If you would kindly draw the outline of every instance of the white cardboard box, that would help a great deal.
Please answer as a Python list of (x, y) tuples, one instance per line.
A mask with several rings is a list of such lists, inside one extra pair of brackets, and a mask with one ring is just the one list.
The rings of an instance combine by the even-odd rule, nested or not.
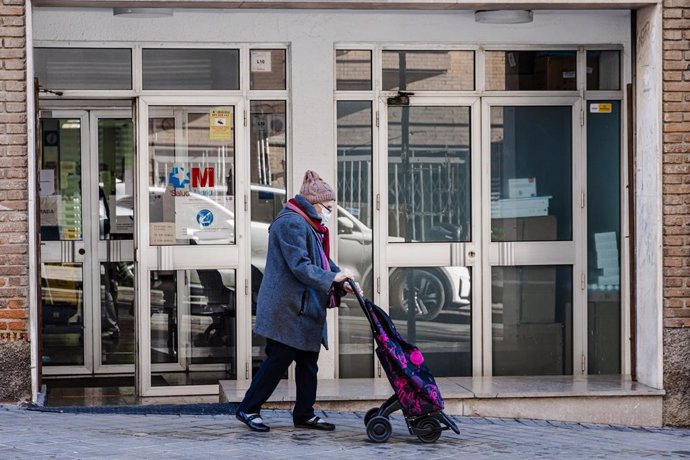
[(516, 199), (509, 198), (493, 201), (491, 204), (491, 214), (492, 218), (509, 218), (526, 217), (547, 216), (549, 213), (549, 202), (550, 196), (534, 197)]

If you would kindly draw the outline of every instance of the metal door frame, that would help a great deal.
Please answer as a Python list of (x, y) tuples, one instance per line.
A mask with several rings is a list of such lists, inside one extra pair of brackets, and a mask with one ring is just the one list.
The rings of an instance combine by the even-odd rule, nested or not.
[[(473, 375), (481, 375), (482, 319), (481, 309), (483, 292), (482, 285), (482, 264), (481, 189), (481, 135), (480, 98), (475, 96), (453, 96), (449, 95), (421, 96), (411, 96), (409, 106), (470, 107), (470, 147), (472, 191), (471, 206), (471, 240), (467, 242), (388, 243), (388, 236), (388, 110), (387, 97), (393, 94), (379, 96), (377, 109), (379, 114), (378, 155), (374, 155), (374, 170), (373, 175), (376, 179), (374, 186), (378, 210), (375, 214), (375, 233), (378, 237), (374, 244), (374, 262), (377, 284), (376, 289), (381, 293), (380, 298), (381, 306), (387, 313), (390, 309), (389, 269), (395, 267), (437, 267), (460, 266), (471, 268), (471, 350)], [(375, 358), (375, 377), (381, 377), (382, 373), (378, 362)]]
[[(120, 109), (95, 109), (89, 111), (90, 121), (90, 153), (92, 157), (89, 173), (94, 180), (88, 181), (90, 197), (98, 197), (98, 184), (100, 180), (99, 169), (99, 162), (100, 158), (98, 124), (99, 119), (126, 119), (133, 120), (132, 110)], [(113, 262), (106, 259), (108, 254), (115, 253), (115, 263), (127, 252), (134, 261), (134, 240), (100, 240), (99, 227), (92, 224), (90, 236), (92, 243), (92, 247), (98, 252), (97, 257), (90, 257), (90, 273), (93, 277), (93, 286), (100, 285), (100, 262)], [(99, 331), (93, 334), (94, 374), (135, 373), (135, 364), (102, 364), (101, 317), (100, 311), (102, 307), (100, 293), (100, 289), (92, 291), (90, 298), (93, 306), (93, 318), (92, 325), (93, 331)], [(99, 222), (99, 210), (98, 201), (91, 207), (90, 222)], [(133, 123), (133, 150), (136, 133), (136, 128)], [(133, 164), (136, 165), (136, 151), (132, 151)], [(111, 210), (111, 223), (114, 222), (114, 210)], [(134, 307), (136, 312), (136, 298)], [(136, 186), (133, 182), (132, 189)]]
[[(484, 293), (485, 304), (483, 310), (483, 375), (492, 376), (492, 333), (491, 268), (495, 266), (572, 265), (572, 287), (573, 301), (572, 308), (573, 338), (572, 373), (576, 375), (586, 374), (587, 344), (587, 297), (585, 277), (587, 244), (585, 223), (586, 213), (586, 171), (583, 167), (586, 159), (586, 144), (584, 140), (582, 124), (582, 100), (578, 97), (542, 97), (536, 96), (502, 96), (482, 98), (482, 198), (482, 219), (483, 237), (482, 252), (487, 255), (482, 260), (482, 270), (485, 274)], [(571, 179), (572, 241), (527, 242), (492, 242), (490, 233), (491, 223), (491, 199), (490, 195), (491, 171), (491, 109), (495, 106), (571, 106), (572, 151), (571, 156)]]
[(80, 119), (80, 153), (81, 169), (80, 174), (81, 180), (81, 197), (82, 203), (81, 222), (82, 240), (41, 241), (41, 266), (39, 270), (43, 273), (43, 264), (50, 263), (70, 263), (81, 264), (82, 276), (82, 312), (83, 338), (82, 343), (84, 362), (83, 366), (67, 365), (43, 365), (42, 372), (43, 376), (60, 375), (89, 375), (93, 373), (94, 366), (93, 357), (93, 349), (92, 308), (88, 305), (89, 293), (93, 292), (92, 277), (89, 272), (87, 260), (93, 252), (92, 243), (89, 237), (91, 233), (92, 222), (85, 218), (87, 212), (92, 206), (92, 198), (87, 191), (84, 179), (89, 174), (91, 159), (89, 142), (90, 120), (87, 110), (46, 110), (42, 111), (46, 116), (39, 116), (39, 120), (46, 119)]
[[(247, 347), (248, 340), (245, 335), (250, 334), (251, 314), (251, 301), (247, 287), (249, 278), (248, 262), (250, 258), (248, 204), (250, 194), (249, 181), (249, 171), (246, 155), (247, 126), (242, 122), (245, 111), (245, 100), (240, 96), (146, 96), (138, 99), (137, 116), (137, 168), (135, 174), (135, 219), (137, 223), (135, 234), (135, 256), (137, 313), (136, 332), (138, 343), (136, 374), (137, 394), (141, 396), (161, 396), (218, 394), (219, 384), (152, 387), (151, 372), (168, 369), (170, 365), (159, 366), (151, 363), (150, 306), (150, 272), (154, 270), (185, 270), (201, 268), (222, 268), (235, 270), (237, 318), (237, 378), (242, 374), (239, 370), (249, 365), (246, 357), (252, 353)], [(149, 245), (149, 226), (148, 175), (149, 166), (148, 135), (149, 109), (156, 106), (235, 106), (235, 245), (153, 246)], [(180, 368), (173, 363), (172, 368)]]

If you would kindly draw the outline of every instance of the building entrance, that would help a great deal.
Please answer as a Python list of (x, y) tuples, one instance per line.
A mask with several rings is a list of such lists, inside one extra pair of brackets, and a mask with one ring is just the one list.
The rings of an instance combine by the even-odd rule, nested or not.
[(40, 147), (39, 151), (41, 262), (40, 270), (41, 290), (41, 356), (44, 375), (73, 375), (117, 373), (134, 373), (135, 356), (134, 313), (134, 199), (134, 140), (131, 110), (114, 110), (41, 111), (40, 119)]

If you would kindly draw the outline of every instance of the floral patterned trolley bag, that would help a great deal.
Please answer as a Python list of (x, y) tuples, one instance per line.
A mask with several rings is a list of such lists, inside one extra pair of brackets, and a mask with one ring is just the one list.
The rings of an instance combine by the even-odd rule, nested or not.
[(367, 435), (374, 442), (386, 442), (392, 433), (392, 429), (389, 419), (390, 414), (398, 410), (402, 411), (410, 434), (415, 435), (423, 442), (435, 442), (441, 435), (442, 431), (450, 429), (459, 435), (459, 430), (453, 420), (443, 413), (444, 403), (440, 392), (432, 374), (425, 364), (423, 355), (417, 347), (405, 341), (397, 331), (390, 317), (380, 308), (362, 297), (352, 281), (349, 281), (362, 308), (370, 324), (377, 345), (376, 353), (394, 391), (394, 395), (379, 407), (370, 409), (367, 413), (364, 421), (367, 428)]

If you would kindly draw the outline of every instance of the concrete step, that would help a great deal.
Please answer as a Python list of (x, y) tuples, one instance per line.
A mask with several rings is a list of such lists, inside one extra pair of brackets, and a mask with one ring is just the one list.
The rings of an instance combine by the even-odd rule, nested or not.
[[(436, 378), (446, 404), (445, 412), (451, 415), (535, 419), (619, 425), (656, 427), (662, 425), (662, 399), (665, 392), (632, 381), (629, 376), (528, 376), (524, 377), (474, 377)], [(319, 380), (316, 409), (327, 411), (365, 411), (380, 404), (393, 394), (387, 379), (335, 379), (331, 380)], [(289, 410), (294, 402), (296, 393), (294, 381), (283, 380), (264, 407)], [(249, 386), (249, 381), (227, 381), (220, 381), (220, 402), (240, 402)]]

